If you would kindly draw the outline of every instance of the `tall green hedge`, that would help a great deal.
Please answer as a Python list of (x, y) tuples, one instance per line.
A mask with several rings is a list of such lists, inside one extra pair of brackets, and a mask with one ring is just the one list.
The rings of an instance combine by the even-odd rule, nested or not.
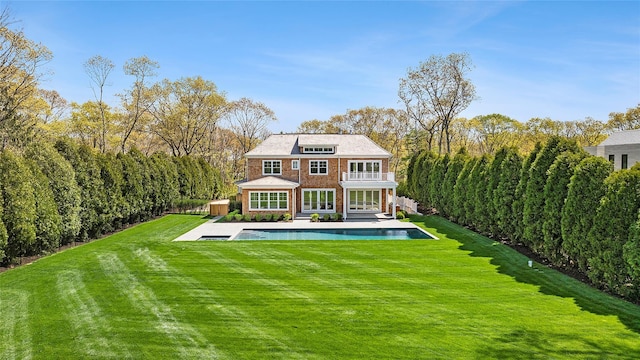
[(8, 238), (5, 254), (6, 258), (11, 259), (31, 255), (34, 251), (34, 247), (36, 239), (36, 228), (35, 224), (36, 214), (36, 205), (31, 178), (31, 172), (22, 159), (11, 151), (5, 150), (0, 155), (0, 182), (4, 199), (2, 219), (6, 227)]
[(562, 236), (561, 227), (562, 211), (564, 207), (568, 192), (568, 187), (575, 168), (586, 155), (582, 152), (574, 153), (567, 151), (558, 156), (548, 171), (548, 178), (543, 191), (544, 200), (542, 234), (542, 244), (543, 254), (553, 263), (557, 265), (563, 265), (565, 262), (565, 257), (562, 250), (562, 244), (563, 240)]
[(220, 174), (201, 158), (187, 157), (175, 158), (161, 152), (148, 157), (135, 149), (117, 155), (110, 153), (103, 154), (88, 146), (79, 145), (71, 139), (59, 139), (53, 146), (46, 143), (30, 144), (20, 152), (3, 151), (0, 155), (0, 264), (6, 264), (20, 257), (53, 252), (60, 246), (75, 241), (84, 241), (121, 228), (127, 224), (145, 220), (171, 209), (180, 201), (184, 204), (190, 204), (195, 199), (199, 204), (219, 195)]
[(598, 286), (633, 300), (640, 300), (640, 223), (638, 211), (640, 207), (640, 165), (634, 165), (633, 169), (612, 172), (612, 165), (604, 159), (587, 155), (576, 143), (559, 137), (554, 137), (544, 144), (538, 144), (525, 160), (515, 148), (500, 149), (492, 160), (489, 156), (474, 157), (458, 154), (452, 159), (423, 152), (412, 158), (413, 169), (408, 169), (408, 187), (413, 197), (428, 205), (435, 205), (441, 214), (462, 225), (472, 227), (477, 231), (517, 243), (522, 242), (532, 250), (558, 266), (571, 266), (583, 272)]
[(586, 237), (593, 225), (596, 213), (606, 189), (604, 181), (613, 172), (613, 164), (604, 158), (591, 156), (582, 160), (575, 168), (569, 183), (567, 195), (561, 216), (562, 250), (568, 264), (577, 267), (584, 272), (588, 271), (587, 259), (594, 256)]
[(57, 206), (57, 211), (61, 218), (60, 231), (60, 244), (65, 245), (77, 238), (81, 228), (80, 213), (81, 205), (80, 190), (77, 183), (75, 171), (69, 162), (52, 146), (47, 143), (40, 143), (36, 144), (31, 144), (26, 150), (25, 156), (34, 161), (42, 172), (47, 176), (53, 196)]
[(493, 204), (495, 213), (497, 228), (497, 234), (501, 237), (509, 237), (516, 233), (517, 220), (519, 213), (514, 212), (513, 208), (516, 200), (517, 188), (520, 181), (521, 171), (523, 164), (523, 158), (519, 154), (517, 150), (513, 148), (508, 148), (499, 169), (499, 180), (496, 189), (493, 194)]
[(526, 192), (530, 176), (530, 169), (537, 156), (542, 149), (542, 144), (536, 143), (535, 147), (526, 158), (523, 163), (520, 172), (518, 185), (516, 186), (512, 211), (513, 211), (513, 223), (511, 227), (514, 231), (512, 235), (513, 240), (518, 241), (522, 241), (524, 234), (524, 212), (525, 202), (527, 198), (526, 196)]
[(638, 297), (637, 287), (629, 287), (625, 284), (636, 283), (639, 279), (629, 279), (630, 274), (623, 258), (623, 249), (629, 238), (629, 232), (632, 226), (637, 220), (637, 213), (640, 206), (640, 170), (620, 170), (612, 173), (605, 181), (606, 191), (597, 210), (593, 225), (587, 237), (591, 247), (594, 251), (588, 260), (589, 268), (588, 276), (595, 283), (623, 296)]

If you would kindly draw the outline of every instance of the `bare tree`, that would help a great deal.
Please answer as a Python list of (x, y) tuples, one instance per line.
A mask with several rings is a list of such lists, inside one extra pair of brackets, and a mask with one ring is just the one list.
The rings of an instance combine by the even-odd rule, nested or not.
[(57, 91), (53, 90), (49, 90), (39, 89), (38, 91), (39, 95), (46, 103), (48, 107), (43, 115), (42, 120), (45, 123), (49, 123), (53, 121), (58, 121), (62, 119), (65, 113), (69, 108), (69, 104)]
[(264, 104), (247, 98), (242, 98), (238, 100), (231, 102), (228, 107), (225, 117), (229, 125), (230, 130), (232, 130), (242, 147), (243, 154), (255, 148), (261, 140), (265, 139), (270, 133), (267, 127), (272, 122), (277, 121), (275, 113)]
[(106, 105), (103, 101), (104, 92), (104, 88), (107, 84), (108, 77), (115, 66), (111, 60), (100, 55), (96, 55), (87, 60), (84, 64), (84, 68), (92, 83), (91, 85), (94, 95), (99, 107), (102, 126), (101, 127), (101, 135), (99, 147), (103, 154), (106, 150), (107, 124), (106, 113), (105, 115)]
[(445, 57), (432, 55), (426, 62), (422, 62), (417, 69), (409, 69), (407, 77), (400, 80), (399, 97), (404, 104), (409, 118), (422, 126), (424, 130), (429, 131), (431, 138), (428, 144), (438, 132), (438, 143), (439, 153), (446, 144), (446, 152), (450, 152), (450, 139), (449, 126), (459, 113), (466, 109), (473, 100), (477, 99), (474, 86), (466, 76), (472, 67), (470, 57), (465, 53), (453, 53)]
[(119, 95), (124, 109), (124, 115), (121, 119), (122, 134), (121, 145), (121, 150), (124, 154), (126, 150), (126, 144), (130, 137), (133, 131), (143, 124), (140, 123), (144, 116), (148, 114), (148, 110), (152, 104), (151, 91), (148, 89), (147, 82), (150, 77), (156, 76), (156, 71), (159, 67), (158, 63), (145, 56), (129, 59), (123, 66), (125, 74), (135, 77), (134, 82), (130, 89)]

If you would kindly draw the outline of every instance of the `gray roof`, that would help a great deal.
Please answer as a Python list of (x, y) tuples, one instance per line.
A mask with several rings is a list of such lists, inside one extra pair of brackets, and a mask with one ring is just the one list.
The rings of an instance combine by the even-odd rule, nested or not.
[(299, 185), (298, 183), (290, 181), (280, 178), (272, 176), (266, 176), (255, 180), (242, 182), (237, 184), (239, 188), (283, 188), (290, 189), (298, 187)]
[(391, 154), (364, 135), (344, 134), (275, 134), (266, 139), (254, 149), (244, 155), (248, 157), (275, 156), (283, 156), (281, 157), (300, 155), (299, 146), (336, 146), (335, 156), (350, 157), (391, 157)]
[(635, 130), (629, 130), (617, 132), (612, 133), (606, 140), (599, 144), (599, 146), (624, 145), (633, 144), (640, 144), (640, 129)]

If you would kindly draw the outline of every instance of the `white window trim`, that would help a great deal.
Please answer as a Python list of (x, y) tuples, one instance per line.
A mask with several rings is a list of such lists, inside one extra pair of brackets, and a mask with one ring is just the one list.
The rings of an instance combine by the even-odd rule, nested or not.
[[(382, 200), (383, 193), (382, 189), (350, 189), (347, 193), (347, 211), (351, 213), (356, 213), (360, 212), (365, 213), (377, 212), (382, 211)], [(378, 202), (377, 200), (378, 209), (352, 209), (351, 198), (351, 192), (361, 192), (364, 193), (365, 192), (372, 191), (370, 192), (377, 191), (378, 193)], [(357, 203), (355, 206), (357, 207)]]
[[(249, 197), (248, 201), (249, 205), (249, 211), (289, 211), (289, 191), (249, 191)], [(272, 193), (278, 193), (278, 199), (277, 201), (278, 207), (274, 208), (269, 207), (271, 200), (267, 200), (267, 208), (260, 208), (260, 194), (264, 194), (266, 193), (268, 199)], [(280, 200), (280, 194), (284, 194), (286, 199), (286, 208), (279, 208)], [(258, 208), (252, 207), (252, 194), (258, 194)]]
[(303, 147), (303, 153), (308, 154), (334, 154), (335, 152), (335, 147), (326, 147), (319, 146), (315, 147)]
[[(363, 163), (363, 167), (366, 167), (365, 163), (377, 163), (379, 171), (377, 173), (379, 174), (380, 178), (381, 179), (383, 175), (382, 168), (382, 160), (349, 160), (348, 163), (348, 169), (347, 173), (350, 180), (353, 176), (354, 177), (358, 178), (358, 176), (351, 175), (353, 174), (360, 173), (356, 171), (355, 173), (351, 171), (351, 165), (354, 163)], [(362, 173), (367, 174), (366, 170), (362, 172)], [(372, 174), (374, 173), (376, 172), (372, 172)], [(371, 180), (373, 179), (368, 179)]]
[[(325, 176), (329, 174), (329, 167), (328, 160), (309, 160), (309, 175), (314, 176)], [(311, 165), (313, 162), (317, 162), (318, 164), (318, 173), (312, 173), (311, 170), (312, 166)], [(319, 172), (321, 168), (320, 166), (320, 162), (323, 162), (327, 165), (325, 166), (326, 172), (324, 173)]]
[(292, 170), (299, 170), (300, 168), (299, 164), (299, 160), (292, 160), (291, 162), (291, 166)]
[[(337, 212), (337, 207), (336, 188), (306, 188), (302, 190), (302, 194), (301, 212), (306, 213), (311, 213), (315, 212), (322, 213), (333, 213)], [(320, 191), (331, 192), (333, 195), (333, 209), (328, 209), (320, 210), (322, 209), (310, 210), (305, 210), (304, 207), (304, 192), (315, 192)], [(326, 199), (325, 204), (326, 206)]]
[[(282, 161), (280, 160), (262, 160), (262, 175), (267, 175), (265, 176), (272, 175), (282, 175)], [(265, 165), (267, 162), (271, 163), (271, 169), (273, 172), (273, 163), (275, 162), (279, 163), (279, 167), (280, 171), (279, 173), (266, 173), (265, 170)]]

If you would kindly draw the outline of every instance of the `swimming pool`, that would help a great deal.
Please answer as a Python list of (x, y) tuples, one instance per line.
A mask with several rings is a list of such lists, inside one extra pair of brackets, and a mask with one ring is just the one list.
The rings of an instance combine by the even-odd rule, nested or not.
[(416, 228), (369, 228), (365, 229), (347, 228), (342, 229), (246, 229), (241, 231), (234, 237), (230, 240), (405, 240), (428, 239), (433, 239), (435, 238), (426, 232)]

